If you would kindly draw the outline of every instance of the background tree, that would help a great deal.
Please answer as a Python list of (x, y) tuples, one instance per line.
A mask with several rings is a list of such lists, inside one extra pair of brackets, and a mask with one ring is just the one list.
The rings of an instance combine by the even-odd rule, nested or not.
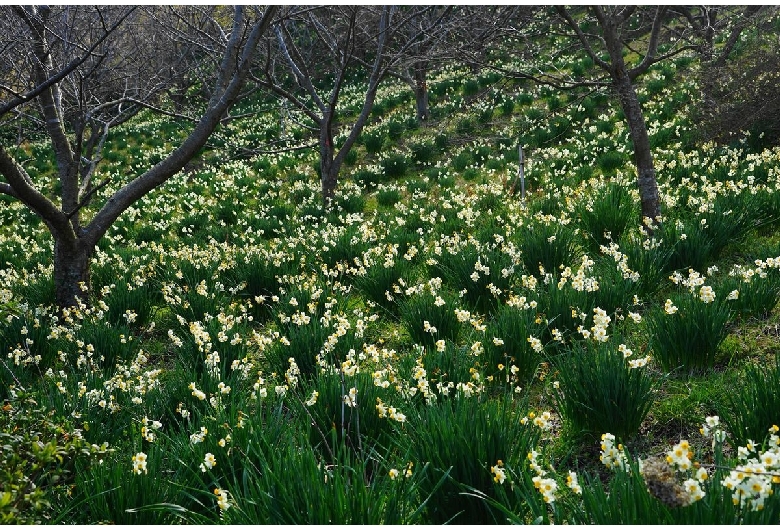
[[(702, 96), (702, 106), (707, 114), (713, 115), (717, 104), (712, 96), (717, 82), (717, 71), (723, 67), (746, 27), (765, 6), (671, 6), (670, 10), (686, 19), (693, 31), (694, 42), (701, 61), (700, 75)], [(717, 40), (726, 37), (722, 45), (716, 48)]]
[[(430, 118), (428, 78), (432, 67), (440, 68), (444, 62), (451, 62), (451, 53), (448, 47), (448, 36), (452, 34), (449, 28), (455, 25), (456, 18), (452, 6), (435, 6), (429, 10), (418, 10), (413, 7), (404, 8), (413, 12), (405, 29), (410, 43), (407, 57), (396, 70), (391, 71), (391, 74), (403, 81), (412, 89), (415, 97), (415, 116), (418, 122), (425, 122)], [(424, 38), (429, 34), (431, 38)]]
[[(0, 91), (0, 122), (4, 132), (0, 149), (0, 192), (21, 201), (43, 220), (54, 239), (54, 276), (57, 304), (62, 307), (74, 306), (89, 286), (90, 259), (99, 240), (126, 209), (181, 170), (187, 162), (196, 156), (237, 98), (247, 76), (253, 55), (277, 8), (269, 7), (259, 14), (238, 6), (231, 12), (214, 12), (188, 31), (189, 43), (176, 39), (186, 25), (164, 27), (161, 21), (182, 19), (168, 8), (88, 7), (16, 7), (2, 11), (4, 76)], [(94, 187), (91, 180), (108, 130), (143, 108), (160, 109), (161, 96), (177, 81), (182, 83), (184, 69), (177, 69), (190, 55), (195, 42), (200, 54), (214, 63), (211, 96), (187, 137), (160, 162), (125, 182), (104, 181)], [(57, 187), (46, 189), (44, 176), (29, 171), (19, 162), (24, 153), (21, 143), (12, 144), (6, 131), (16, 122), (31, 125), (36, 138), (43, 137), (51, 144), (57, 170)], [(93, 209), (98, 189), (113, 190), (107, 200)], [(26, 135), (18, 134), (16, 140), (23, 141)], [(231, 24), (223, 28), (220, 18)], [(198, 17), (188, 17), (194, 24)]]
[[(670, 8), (688, 21), (693, 31), (693, 41), (699, 57), (698, 73), (702, 100), (698, 105), (696, 119), (700, 124), (699, 137), (704, 140), (730, 141), (743, 130), (757, 132), (749, 141), (767, 144), (780, 139), (780, 73), (777, 49), (778, 10), (776, 6), (674, 6)], [(764, 137), (759, 138), (759, 128)]]
[[(641, 106), (635, 90), (635, 81), (656, 64), (695, 47), (680, 35), (686, 29), (667, 6), (591, 6), (577, 8), (558, 6), (549, 10), (538, 10), (533, 24), (516, 24), (515, 36), (525, 43), (540, 42), (531, 38), (543, 32), (568, 38), (570, 43), (566, 51), (577, 50), (597, 67), (580, 75), (558, 71), (552, 64), (545, 70), (508, 70), (500, 68), (505, 74), (545, 84), (557, 89), (608, 87), (617, 99), (624, 114), (632, 144), (641, 204), (641, 213), (644, 219), (658, 220), (661, 213), (656, 174), (647, 128)], [(517, 52), (522, 56), (543, 57), (551, 52), (537, 46), (525, 46)]]
[[(293, 9), (274, 26), (275, 39), (269, 41), (266, 56), (254, 80), (260, 85), (272, 91), (307, 117), (318, 136), (321, 184), (324, 205), (329, 204), (337, 186), (339, 173), (346, 157), (362, 131), (372, 111), (377, 91), (391, 70), (399, 66), (415, 47), (423, 46), (436, 37), (437, 22), (441, 17), (424, 18), (437, 9), (432, 6), (413, 7), (400, 11), (392, 6), (332, 6), (319, 8)], [(365, 80), (357, 114), (349, 117), (343, 89), (349, 79)], [(343, 138), (338, 145), (334, 142), (338, 134)]]
[[(625, 116), (633, 146), (642, 215), (644, 219), (657, 220), (661, 214), (656, 174), (647, 128), (642, 110), (634, 85), (637, 78), (648, 71), (651, 66), (691, 48), (688, 44), (675, 45), (669, 37), (672, 31), (668, 8), (664, 6), (647, 7), (627, 6), (590, 6), (576, 18), (570, 10), (564, 7), (556, 7), (557, 12), (573, 38), (577, 39), (588, 57), (607, 75)], [(624, 51), (633, 52), (638, 58), (632, 63), (627, 63)], [(659, 45), (662, 41), (670, 46), (664, 53), (659, 53)]]

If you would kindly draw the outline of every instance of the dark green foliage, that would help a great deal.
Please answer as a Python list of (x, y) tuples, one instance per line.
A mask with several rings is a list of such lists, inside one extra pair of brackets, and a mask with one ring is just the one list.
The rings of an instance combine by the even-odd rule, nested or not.
[(715, 364), (718, 347), (728, 334), (727, 326), (731, 317), (729, 306), (724, 296), (717, 297), (713, 302), (705, 303), (694, 293), (685, 292), (671, 297), (672, 303), (679, 309), (673, 314), (667, 314), (663, 308), (659, 307), (649, 313), (645, 319), (654, 359), (660, 364), (663, 370), (684, 376), (695, 373), (702, 373), (712, 369)]
[(436, 146), (429, 142), (424, 142), (422, 143), (418, 143), (411, 146), (412, 157), (417, 164), (425, 164), (432, 161), (436, 154)]
[[(227, 489), (241, 498), (251, 500), (224, 512), (224, 522), (231, 524), (344, 524), (413, 524), (422, 522), (428, 496), (421, 493), (421, 483), (427, 476), (427, 466), (422, 463), (415, 467), (410, 477), (403, 475), (394, 481), (388, 473), (395, 465), (404, 473), (407, 460), (396, 462), (385, 458), (381, 447), (367, 447), (362, 454), (355, 456), (339, 446), (331, 429), (324, 433), (335, 460), (325, 461), (313, 451), (301, 451), (300, 447), (309, 445), (300, 428), (290, 428), (289, 418), (280, 412), (273, 412), (265, 418), (265, 422), (253, 426), (246, 442), (242, 445), (246, 460), (230, 479)], [(431, 490), (436, 491), (439, 485), (434, 484)], [(365, 411), (372, 407), (366, 404)]]
[(395, 141), (399, 139), (405, 130), (406, 128), (404, 123), (399, 121), (391, 121), (387, 123), (388, 129), (388, 135), (391, 140)]
[(377, 200), (380, 205), (388, 207), (395, 205), (401, 198), (401, 192), (397, 188), (393, 187), (381, 189), (377, 192)]
[(132, 461), (120, 461), (115, 458), (106, 459), (102, 464), (79, 469), (76, 478), (76, 488), (83, 496), (83, 512), (72, 515), (77, 519), (82, 518), (91, 523), (100, 522), (128, 525), (151, 524), (174, 524), (182, 521), (174, 510), (148, 509), (142, 508), (162, 503), (169, 503), (173, 506), (190, 504), (191, 508), (195, 507), (191, 500), (188, 504), (187, 496), (182, 487), (169, 480), (160, 480), (160, 474), (165, 465), (161, 452), (145, 448), (150, 456), (147, 460), (147, 473), (139, 475), (132, 474)]
[(478, 81), (474, 79), (469, 79), (463, 84), (462, 92), (464, 96), (472, 96), (476, 95), (479, 91), (480, 87)]
[(509, 116), (514, 112), (515, 102), (511, 98), (507, 98), (502, 101), (500, 108), (501, 114), (504, 116)]
[(470, 136), (474, 134), (475, 130), (475, 126), (473, 121), (470, 117), (466, 117), (459, 120), (456, 126), (456, 131), (459, 135), (466, 136)]
[(244, 284), (244, 289), (240, 292), (251, 306), (251, 312), (255, 319), (261, 322), (270, 317), (269, 310), (271, 303), (271, 297), (278, 294), (280, 286), (279, 277), (288, 272), (289, 268), (288, 264), (273, 265), (271, 258), (256, 254), (245, 256), (236, 257), (236, 264), (232, 271), (232, 277), (236, 285)]
[(488, 124), (492, 120), (494, 111), (491, 107), (480, 112), (477, 116), (477, 121), (481, 124)]
[(406, 173), (408, 165), (406, 157), (402, 154), (394, 154), (382, 160), (380, 164), (384, 171), (386, 177), (394, 179), (403, 177)]
[[(470, 308), (484, 314), (491, 312), (509, 291), (511, 274), (505, 275), (501, 272), (513, 270), (511, 257), (498, 250), (478, 250), (472, 244), (453, 255), (447, 255), (435, 269), (434, 274), (441, 274), (450, 286), (454, 289), (466, 289), (464, 299)], [(491, 284), (501, 292), (497, 297), (487, 287)]]
[[(333, 440), (323, 440), (322, 435), (326, 433), (330, 434), (332, 429), (336, 446), (348, 449), (354, 454), (359, 456), (364, 447), (379, 445), (386, 447), (391, 443), (390, 435), (393, 430), (391, 420), (379, 416), (376, 411), (377, 398), (387, 398), (385, 389), (375, 386), (371, 373), (357, 373), (353, 375), (345, 375), (338, 371), (333, 370), (322, 373), (318, 373), (311, 381), (303, 381), (300, 390), (301, 400), (309, 399), (315, 390), (318, 394), (314, 405), (306, 405), (301, 402), (297, 405), (306, 407), (306, 411), (297, 410), (301, 417), (311, 416), (312, 422), (310, 433), (312, 447), (322, 446), (323, 442), (334, 445)], [(343, 397), (349, 393), (351, 388), (357, 388), (356, 407), (345, 406)], [(319, 452), (325, 459), (331, 455), (322, 447)]]
[(623, 272), (619, 264), (610, 256), (602, 256), (597, 259), (592, 273), (598, 280), (599, 288), (591, 294), (592, 305), (602, 309), (611, 315), (621, 309), (624, 315), (633, 302), (634, 295), (640, 293), (641, 286), (638, 281), (634, 281), (629, 274)]
[[(118, 326), (132, 324), (136, 329), (146, 327), (150, 322), (150, 317), (153, 309), (152, 303), (162, 303), (162, 298), (157, 293), (155, 287), (147, 283), (140, 285), (129, 284), (126, 278), (116, 278), (110, 293), (104, 300), (109, 308), (106, 318), (111, 325)], [(125, 311), (133, 311), (136, 315), (132, 323), (125, 316)]]
[[(384, 263), (376, 263), (367, 268), (364, 274), (358, 275), (354, 278), (354, 283), (367, 298), (396, 315), (398, 302), (404, 298), (403, 292), (396, 292), (394, 286), (399, 285), (399, 281), (402, 277), (408, 279), (408, 275), (404, 274), (408, 270), (408, 266), (400, 260), (396, 260), (391, 267), (385, 267)], [(392, 299), (388, 300), (388, 294)]]
[(490, 146), (483, 145), (476, 148), (473, 151), (472, 157), (475, 164), (484, 165), (490, 156), (492, 151)]
[(743, 190), (742, 193), (727, 193), (716, 198), (712, 207), (712, 211), (706, 214), (706, 232), (712, 244), (713, 258), (716, 259), (729, 244), (736, 244), (743, 240), (753, 228), (758, 226), (767, 221), (765, 211), (762, 207), (762, 197)]
[(589, 434), (596, 436), (608, 432), (614, 434), (619, 440), (626, 440), (636, 435), (652, 404), (654, 381), (643, 368), (630, 368), (623, 354), (613, 344), (590, 342), (586, 345), (576, 343), (570, 352), (562, 354), (554, 359), (560, 386), (555, 395), (556, 405), (566, 424), (574, 436)]
[[(445, 340), (456, 341), (462, 325), (458, 320), (454, 312), (457, 307), (457, 297), (450, 293), (441, 292), (435, 295), (427, 291), (410, 296), (400, 303), (400, 318), (405, 328), (415, 343), (428, 347), (432, 347), (436, 341), (441, 339)], [(437, 305), (437, 299), (440, 295), (444, 303)], [(430, 328), (426, 329), (425, 322), (429, 323)]]
[(704, 270), (713, 260), (714, 251), (712, 240), (700, 223), (695, 220), (677, 222), (670, 220), (662, 225), (660, 234), (662, 246), (671, 252), (666, 271), (678, 270), (692, 268), (698, 271)]
[[(540, 339), (545, 326), (538, 318), (535, 309), (528, 307), (515, 307), (504, 305), (499, 308), (487, 324), (484, 347), (487, 365), (491, 368), (496, 368), (499, 364), (503, 364), (508, 374), (513, 364), (518, 369), (516, 376), (519, 384), (524, 385), (533, 377), (542, 359), (541, 354), (535, 351), (527, 339), (532, 336)], [(493, 339), (500, 339), (498, 343)]]
[(621, 168), (626, 165), (625, 155), (617, 151), (610, 150), (605, 152), (598, 156), (597, 164), (605, 175), (610, 175), (614, 174), (616, 170)]
[(434, 140), (434, 144), (438, 150), (442, 150), (446, 149), (449, 145), (449, 138), (446, 133), (438, 134)]
[(453, 158), (451, 163), (453, 168), (457, 171), (461, 172), (468, 166), (473, 163), (473, 159), (471, 153), (465, 149)]
[(377, 185), (384, 180), (384, 175), (381, 174), (369, 168), (363, 168), (353, 173), (352, 177), (358, 185), (362, 188), (369, 191), (375, 189)]
[(342, 194), (337, 193), (333, 203), (338, 212), (355, 213), (363, 212), (365, 205), (365, 198), (359, 193), (350, 192)]
[(557, 223), (547, 224), (540, 224), (536, 223), (523, 228), (517, 235), (517, 243), (521, 250), (523, 262), (525, 269), (533, 273), (538, 272), (540, 264), (548, 272), (556, 272), (560, 265), (574, 265), (581, 253), (577, 243), (579, 238), (571, 227)]
[(636, 235), (626, 233), (619, 243), (620, 251), (626, 256), (629, 269), (638, 273), (640, 277), (637, 287), (639, 296), (646, 296), (654, 293), (661, 289), (670, 269), (668, 265), (673, 249)]
[(345, 157), (345, 164), (349, 166), (352, 166), (356, 164), (358, 159), (358, 154), (357, 150), (354, 148), (349, 151)]
[(406, 182), (405, 188), (409, 194), (413, 194), (416, 192), (425, 192), (430, 188), (430, 184), (422, 180), (410, 180)]
[(369, 154), (374, 154), (378, 153), (382, 150), (384, 141), (384, 137), (376, 133), (372, 133), (370, 134), (366, 134), (364, 138), (364, 142), (366, 150)]
[(750, 364), (745, 370), (741, 378), (730, 391), (724, 393), (723, 402), (718, 408), (719, 415), (727, 431), (739, 445), (744, 446), (751, 440), (755, 443), (761, 444), (769, 434), (768, 429), (774, 425), (780, 425), (780, 354), (776, 354), (773, 363), (769, 363), (765, 366)]
[(475, 168), (468, 168), (463, 171), (462, 176), (464, 180), (469, 181), (475, 181), (481, 174), (479, 170)]
[[(491, 497), (495, 483), (489, 468), (501, 460), (508, 465), (519, 465), (527, 453), (537, 445), (539, 430), (531, 425), (521, 425), (520, 420), (525, 411), (507, 399), (484, 401), (474, 398), (440, 398), (436, 405), (420, 407), (415, 415), (409, 417), (410, 456), (413, 462), (430, 462), (431, 472), (424, 485), (424, 493), (432, 495), (427, 516), (431, 523), (481, 524), (505, 522), (503, 515), (480, 498), (463, 494), (473, 488)], [(448, 473), (450, 479), (436, 489), (439, 479)]]
[(591, 251), (597, 252), (601, 245), (609, 245), (610, 241), (618, 241), (626, 230), (631, 226), (637, 225), (639, 221), (635, 206), (634, 201), (626, 187), (617, 183), (611, 183), (604, 189), (594, 190), (594, 198), (592, 204), (580, 206), (577, 211), (583, 231), (589, 238), (591, 245)]

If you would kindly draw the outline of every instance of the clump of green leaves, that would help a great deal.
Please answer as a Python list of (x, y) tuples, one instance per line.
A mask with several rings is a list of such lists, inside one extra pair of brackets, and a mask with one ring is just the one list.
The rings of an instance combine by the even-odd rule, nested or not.
[(734, 385), (733, 390), (725, 394), (724, 404), (720, 408), (719, 412), (728, 432), (741, 444), (746, 444), (750, 441), (759, 442), (763, 440), (767, 433), (767, 429), (774, 425), (780, 425), (780, 360), (780, 354), (776, 354), (774, 365), (763, 367), (750, 364), (745, 370), (740, 384)]
[[(484, 400), (461, 397), (441, 399), (436, 405), (423, 407), (409, 421), (411, 449), (410, 454), (413, 462), (430, 462), (431, 470), (423, 489), (431, 496), (428, 512), (428, 520), (439, 524), (448, 522), (469, 523), (504, 522), (504, 516), (479, 497), (463, 494), (475, 489), (491, 497), (497, 481), (489, 469), (500, 461), (509, 465), (519, 465), (538, 442), (540, 431), (537, 426), (522, 422), (517, 404), (508, 399), (500, 400)], [(448, 474), (450, 478), (438, 488), (438, 479)]]
[(683, 292), (667, 300), (665, 307), (652, 310), (646, 319), (650, 342), (654, 357), (665, 371), (677, 371), (683, 375), (703, 372), (714, 367), (718, 347), (728, 334), (727, 325), (730, 321), (731, 313), (725, 295), (711, 301), (705, 301), (700, 294), (693, 292)]
[(642, 367), (642, 363), (633, 366), (626, 357), (626, 353), (632, 353), (623, 345), (616, 347), (612, 342), (591, 342), (585, 343), (575, 343), (569, 352), (561, 355), (555, 360), (560, 385), (555, 394), (557, 407), (566, 424), (574, 435), (589, 434), (596, 435), (606, 432), (612, 432), (619, 438), (624, 440), (636, 434), (649, 411), (653, 401), (652, 395), (654, 384), (652, 377)]
[(41, 524), (55, 522), (59, 513), (58, 499), (66, 496), (74, 470), (75, 462), (80, 459), (88, 460), (109, 453), (108, 447), (89, 444), (67, 421), (56, 419), (53, 412), (38, 404), (34, 397), (22, 391), (12, 391), (2, 406), (0, 413), (0, 499), (0, 524)]

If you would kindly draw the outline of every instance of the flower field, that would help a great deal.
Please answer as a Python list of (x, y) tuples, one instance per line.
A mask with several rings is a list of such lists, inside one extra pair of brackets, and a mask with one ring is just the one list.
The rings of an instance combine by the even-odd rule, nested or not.
[[(377, 97), (377, 108), (343, 171), (332, 207), (323, 212), (316, 152), (292, 149), (308, 142), (304, 129), (269, 112), (231, 122), (215, 135), (201, 160), (131, 207), (107, 233), (93, 259), (91, 297), (64, 314), (55, 307), (51, 241), (44, 225), (20, 204), (0, 197), (0, 448), (0, 521), (4, 523), (395, 524), (485, 523), (692, 524), (780, 522), (780, 148), (748, 134), (728, 146), (697, 143), (690, 105), (698, 96), (691, 58), (680, 57), (651, 71), (637, 87), (653, 145), (664, 218), (651, 232), (643, 229), (630, 140), (616, 106), (604, 93), (558, 92), (491, 73), (449, 68), (430, 80), (431, 122), (416, 123), (411, 89), (388, 82)], [(113, 131), (99, 175), (124, 182), (174, 149), (180, 126), (149, 112)], [(54, 187), (56, 175), (46, 146), (29, 143), (29, 164)], [(518, 143), (525, 148), (526, 198), (507, 193), (518, 171)], [(287, 140), (289, 151), (251, 154), (271, 134)], [(345, 91), (359, 109), (361, 92)], [(264, 102), (242, 103), (245, 113)]]

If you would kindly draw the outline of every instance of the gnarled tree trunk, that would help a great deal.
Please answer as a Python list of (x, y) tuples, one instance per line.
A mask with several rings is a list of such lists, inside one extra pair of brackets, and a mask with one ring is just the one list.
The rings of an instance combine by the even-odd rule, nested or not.
[(634, 159), (637, 170), (637, 182), (641, 204), (641, 212), (643, 219), (649, 219), (656, 222), (660, 216), (660, 202), (655, 169), (646, 125), (638, 98), (633, 85), (627, 74), (616, 79), (615, 86), (622, 109), (625, 115), (633, 145)]
[(94, 250), (94, 246), (85, 245), (78, 240), (70, 242), (55, 238), (54, 253), (55, 300), (59, 307), (73, 307), (77, 305), (79, 300), (86, 302), (90, 287), (90, 262)]
[(416, 105), (416, 118), (418, 122), (428, 121), (429, 117), (429, 101), (427, 81), (427, 66), (421, 63), (416, 63), (413, 70), (414, 72), (414, 90)]

